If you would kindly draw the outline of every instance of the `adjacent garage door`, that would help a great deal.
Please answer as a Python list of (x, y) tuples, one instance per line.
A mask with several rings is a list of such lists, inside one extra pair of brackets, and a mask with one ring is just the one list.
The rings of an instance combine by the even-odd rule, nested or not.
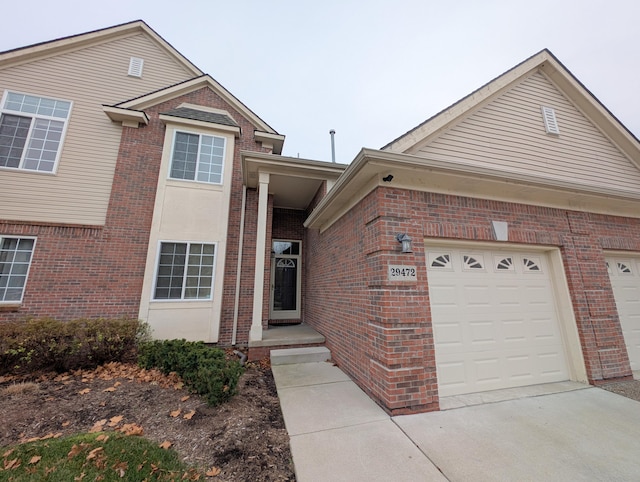
[(626, 345), (632, 370), (640, 370), (640, 258), (634, 258), (613, 256), (607, 258), (607, 264)]
[(542, 253), (453, 249), (435, 249), (428, 252), (428, 279), (435, 343), (437, 370), (440, 396), (446, 396), (542, 383), (569, 380), (569, 373), (560, 330), (547, 256)]

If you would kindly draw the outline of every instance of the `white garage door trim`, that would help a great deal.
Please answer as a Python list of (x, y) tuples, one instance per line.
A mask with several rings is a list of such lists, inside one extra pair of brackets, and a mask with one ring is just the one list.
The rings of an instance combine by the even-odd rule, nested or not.
[(621, 325), (632, 370), (636, 371), (640, 370), (640, 256), (623, 253), (607, 252), (606, 260)]
[(505, 245), (471, 243), (430, 245), (427, 239), (427, 265), (440, 396), (446, 396), (571, 379), (585, 382), (586, 375), (576, 326), (559, 250), (546, 248), (518, 246), (519, 250)]

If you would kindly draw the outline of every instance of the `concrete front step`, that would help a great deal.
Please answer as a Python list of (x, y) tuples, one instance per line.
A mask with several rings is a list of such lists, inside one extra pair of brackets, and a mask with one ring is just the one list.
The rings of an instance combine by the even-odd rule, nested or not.
[(325, 347), (304, 347), (300, 348), (292, 348), (271, 350), (270, 355), (271, 365), (285, 365), (303, 363), (311, 363), (328, 361), (331, 357), (330, 350)]

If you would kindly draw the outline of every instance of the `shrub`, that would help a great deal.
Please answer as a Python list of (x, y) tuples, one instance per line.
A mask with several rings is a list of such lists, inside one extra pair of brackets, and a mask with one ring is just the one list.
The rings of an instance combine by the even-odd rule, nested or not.
[(229, 400), (236, 392), (238, 380), (244, 371), (238, 360), (227, 359), (224, 351), (218, 348), (209, 347), (202, 342), (189, 342), (183, 339), (147, 342), (140, 345), (138, 362), (141, 367), (149, 369), (155, 367), (167, 374), (175, 371), (182, 379), (190, 390), (203, 396), (211, 406), (215, 406)]
[(13, 373), (26, 373), (35, 371), (52, 369), (59, 372), (76, 369), (87, 369), (94, 368), (106, 362), (135, 360), (137, 344), (146, 338), (147, 326), (138, 320), (130, 319), (79, 319), (66, 322), (47, 318), (28, 320), (24, 322), (8, 322), (0, 324), (0, 374)]

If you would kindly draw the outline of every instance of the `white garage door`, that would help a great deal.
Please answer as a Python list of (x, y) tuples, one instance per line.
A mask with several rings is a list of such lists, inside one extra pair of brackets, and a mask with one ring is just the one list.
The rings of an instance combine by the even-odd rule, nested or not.
[(607, 264), (616, 302), (618, 312), (631, 365), (632, 370), (640, 370), (640, 259), (614, 256), (615, 257), (607, 257)]
[(446, 396), (520, 386), (569, 380), (565, 350), (560, 332), (547, 256), (539, 253), (481, 251), (458, 249), (436, 249), (428, 253), (428, 279), (435, 343), (437, 370), (440, 396)]

